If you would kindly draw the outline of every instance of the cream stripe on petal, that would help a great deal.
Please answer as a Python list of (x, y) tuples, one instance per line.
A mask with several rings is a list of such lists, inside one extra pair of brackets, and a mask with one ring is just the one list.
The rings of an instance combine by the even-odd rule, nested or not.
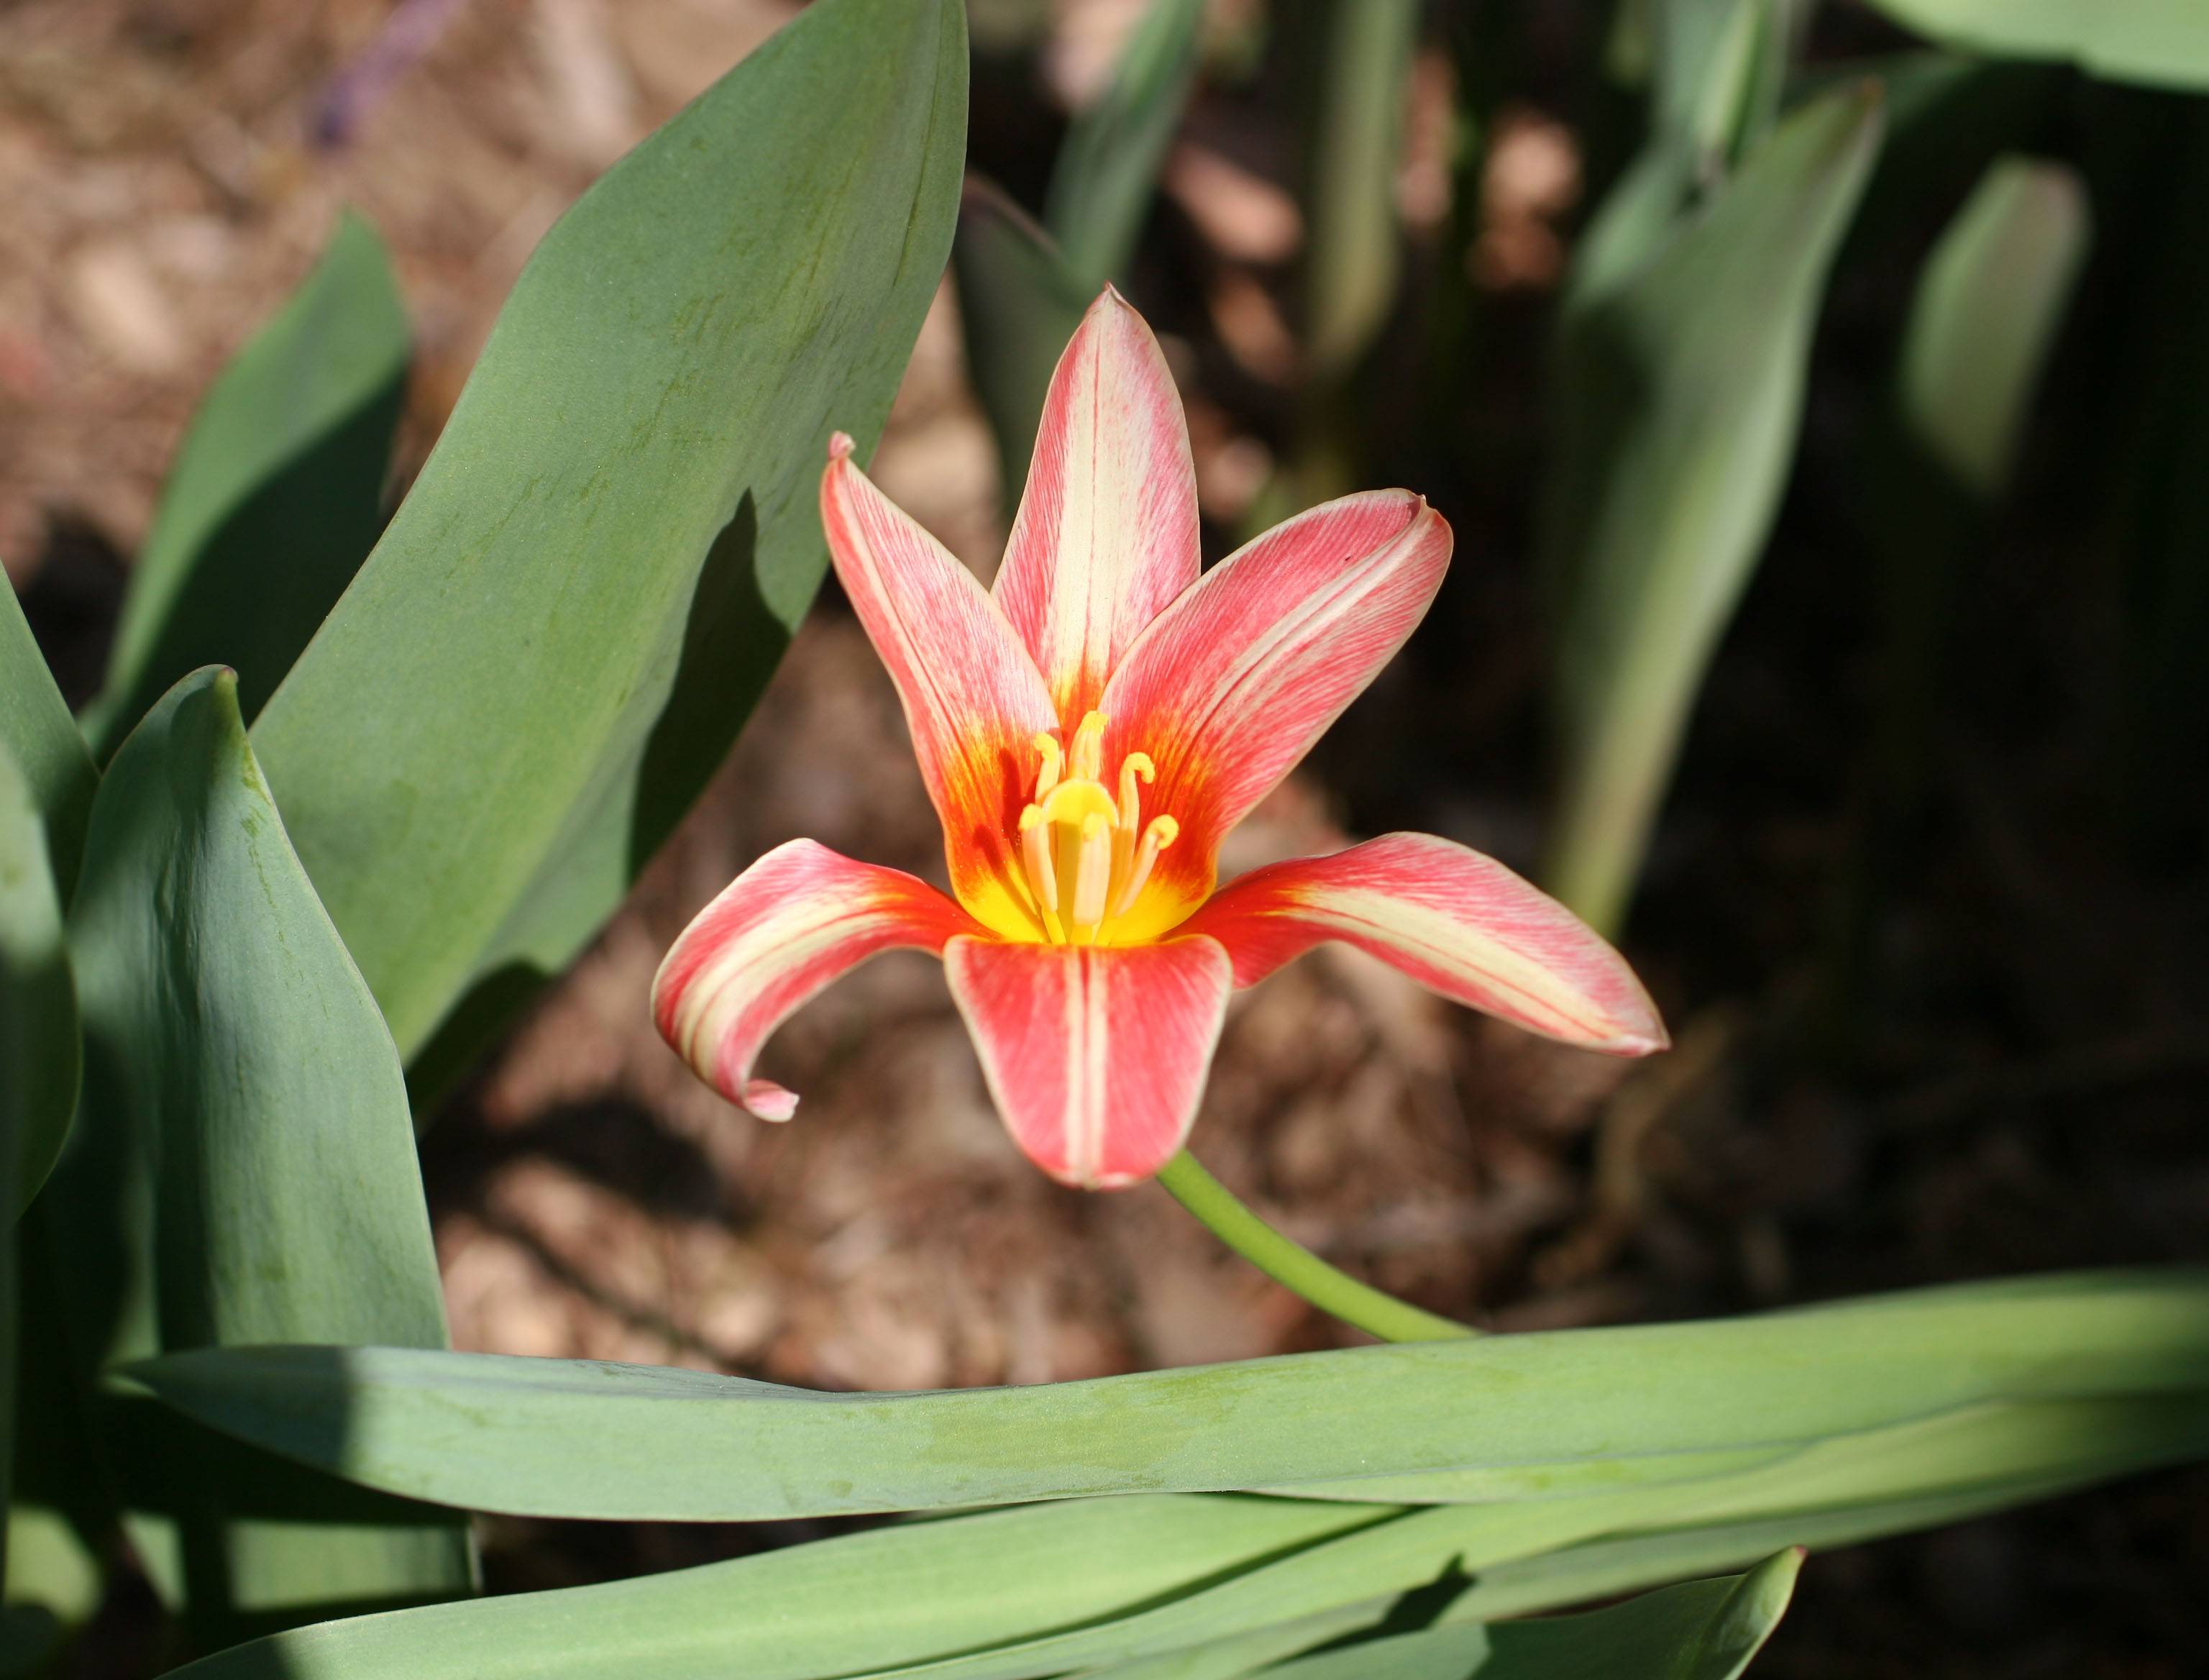
[(1155, 616), (1198, 577), (1200, 554), (1194, 468), (1180, 400), (1161, 352), (1141, 316), (1109, 287), (1091, 307), (1056, 366), (1044, 406), (1031, 470), (993, 593), (1041, 669), (1062, 719), (1070, 722), (1092, 706), (1116, 663)]
[(1161, 858), (1157, 874), (1172, 896), (1191, 900), (1208, 890), (1219, 840), (1296, 762), (1393, 655), (1424, 615), (1447, 569), (1452, 540), (1447, 523), (1413, 494), (1394, 491), (1363, 493), (1320, 506), (1254, 540), (1188, 589), (1139, 639), (1114, 674), (1098, 706), (1110, 720), (1105, 757), (1141, 748), (1159, 767), (1146, 804), (1179, 821), (1181, 841)]
[(1229, 950), (1238, 985), (1250, 985), (1317, 943), (1337, 939), (1364, 949), (1447, 997), (1556, 1039), (1618, 1055), (1640, 1055), (1664, 1047), (1667, 1036), (1654, 1006), (1622, 957), (1565, 908), (1494, 860), (1436, 836), (1393, 834), (1334, 854), (1269, 865), (1228, 883), (1182, 926), (1183, 932), (1215, 937)]
[(1227, 954), (1213, 940), (1178, 938), (1157, 945), (1117, 948), (1066, 948), (954, 938), (944, 949), (947, 978), (974, 1039), (989, 1087), (1012, 1136), (1031, 1159), (1060, 1181), (1091, 1189), (1126, 1184), (1152, 1175), (1177, 1150), (1195, 1115), (1233, 977)]

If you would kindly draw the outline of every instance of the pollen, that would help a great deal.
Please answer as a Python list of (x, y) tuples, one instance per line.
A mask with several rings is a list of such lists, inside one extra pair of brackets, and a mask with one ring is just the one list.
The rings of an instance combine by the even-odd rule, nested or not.
[(1117, 768), (1117, 795), (1103, 780), (1103, 739), (1108, 720), (1092, 710), (1086, 714), (1064, 750), (1054, 732), (1038, 733), (1032, 744), (1040, 760), (1032, 799), (1021, 812), (1019, 825), (1024, 874), (1050, 940), (1060, 944), (1091, 945), (1135, 904), (1148, 881), (1159, 854), (1178, 837), (1179, 825), (1170, 815), (1142, 820), (1141, 789), (1155, 779), (1155, 765), (1141, 751), (1126, 753)]

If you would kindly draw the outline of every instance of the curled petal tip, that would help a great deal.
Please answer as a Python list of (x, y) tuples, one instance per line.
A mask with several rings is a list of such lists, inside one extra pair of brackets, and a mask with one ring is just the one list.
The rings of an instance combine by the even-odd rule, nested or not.
[(771, 1081), (761, 1080), (752, 1080), (746, 1083), (742, 1091), (738, 1105), (755, 1117), (763, 1121), (779, 1123), (790, 1121), (794, 1116), (800, 1102), (798, 1094)]
[(844, 461), (852, 455), (856, 447), (854, 438), (847, 432), (839, 431), (833, 433), (828, 446), (828, 457), (832, 462)]
[(713, 1089), (758, 1119), (790, 1121), (799, 1105), (797, 1093), (751, 1075), (756, 1052), (780, 1021), (845, 972), (882, 951), (903, 948), (939, 952), (947, 939), (977, 924), (936, 889), (909, 876), (845, 858), (811, 841), (796, 840), (759, 858), (707, 906), (674, 942), (653, 981), (652, 1004), (655, 1026), (671, 1047)]

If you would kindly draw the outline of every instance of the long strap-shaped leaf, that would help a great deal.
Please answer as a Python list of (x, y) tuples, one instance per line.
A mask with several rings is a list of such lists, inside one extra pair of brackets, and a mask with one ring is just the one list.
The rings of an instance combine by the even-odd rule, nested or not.
[(2069, 0), (1871, 0), (1896, 21), (1946, 45), (1998, 57), (2068, 61), (2097, 75), (2152, 86), (2197, 91), (2209, 90), (2209, 9), (2194, 0), (2092, 0), (2092, 3), (2071, 3)]
[(1269, 1670), (1276, 1680), (1544, 1680), (1609, 1675), (1643, 1677), (1643, 1680), (1736, 1680), (1768, 1637), (1786, 1610), (1803, 1559), (1799, 1550), (1779, 1552), (1746, 1575), (1682, 1584), (1592, 1614), (1486, 1625), (1460, 1625), (1363, 1641)]
[[(400, 1067), (388, 1031), (292, 852), (247, 742), (230, 673), (206, 670), (180, 683), (123, 743), (96, 798), (69, 936), (87, 1033), (83, 1115), (51, 1189), (69, 1237), (80, 1328), (126, 1352), (329, 1337), (442, 1348), (446, 1329)], [(423, 1513), (413, 1524), (371, 1528), (225, 1517), (226, 1491), (211, 1477), (183, 1520), (185, 1591), (204, 1634), (220, 1635), (235, 1615), (450, 1595), (471, 1585), (466, 1528)]]
[(941, 273), (951, 236), (965, 130), (966, 41), (957, 0), (820, 0), (605, 175), (545, 238), (518, 283), (430, 460), (362, 572), (255, 725), (255, 741), (301, 858), (409, 1058), (472, 985), (496, 978), (507, 991), (559, 968), (603, 919), (722, 756), (815, 589), (826, 563), (812, 493), (833, 431), (876, 437)]
[[(1145, 1496), (1035, 1506), (891, 1526), (728, 1563), (597, 1587), (369, 1617), (304, 1630), (214, 1658), (188, 1671), (195, 1680), (458, 1680), (651, 1675), (653, 1680), (817, 1680), (827, 1676), (982, 1680), (1108, 1671), (1117, 1680), (1225, 1680), (1345, 1636), (1381, 1629), (1410, 1593), (1437, 1606), (1441, 1625), (1523, 1615), (1750, 1564), (1786, 1546), (1835, 1545), (1959, 1519), (2202, 1447), (2200, 1406), (2186, 1405), (2099, 1402), (2056, 1428), (2018, 1431), (2007, 1470), (1977, 1477), (1958, 1438), (1925, 1441), (1922, 1463), (1877, 1440), (1857, 1456), (1857, 1483), (1839, 1502), (1820, 1489), (1799, 1508), (1748, 1492), (1679, 1507), (1659, 1493), (1430, 1509), (1200, 1496)], [(1897, 1497), (1894, 1486), (1913, 1479), (1922, 1491)]]
[(1753, 1469), (1829, 1437), (1893, 1425), (1991, 1401), (2209, 1393), (2209, 1274), (2176, 1273), (2086, 1275), (1913, 1293), (1757, 1318), (1387, 1346), (1029, 1388), (910, 1394), (827, 1394), (674, 1369), (369, 1348), (236, 1348), (169, 1357), (132, 1373), (175, 1408), (241, 1438), (382, 1490), (473, 1508), (575, 1517), (742, 1520), (1151, 1490), (1321, 1487), (1342, 1497), (1498, 1499), (1664, 1483)]

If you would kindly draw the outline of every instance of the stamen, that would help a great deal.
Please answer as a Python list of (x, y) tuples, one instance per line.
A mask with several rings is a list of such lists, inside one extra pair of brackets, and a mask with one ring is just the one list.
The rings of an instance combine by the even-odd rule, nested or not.
[(1093, 813), (1082, 821), (1068, 920), (1077, 930), (1086, 930), (1092, 933), (1104, 918), (1108, 908), (1111, 856), (1111, 826), (1104, 816)]
[(1126, 913), (1141, 893), (1154, 867), (1159, 854), (1178, 838), (1178, 823), (1171, 816), (1162, 816), (1153, 818), (1146, 829), (1130, 869), (1111, 907), (1110, 913), (1115, 916)]
[(1154, 780), (1155, 767), (1147, 753), (1129, 752), (1122, 761), (1119, 780), (1118, 825), (1129, 832), (1131, 839), (1140, 826), (1140, 808), (1138, 779), (1145, 785)]
[(1030, 883), (1044, 920), (1047, 935), (1055, 942), (1063, 941), (1056, 912), (1058, 901), (1057, 884), (1051, 853), (1051, 827), (1039, 805), (1030, 804), (1022, 811), (1019, 825), (1022, 840), (1023, 857)]
[(1034, 737), (1032, 744), (1042, 757), (1034, 796), (1040, 802), (1059, 781), (1062, 762), (1060, 744), (1053, 733), (1042, 731)]
[(1102, 741), (1107, 721), (1104, 714), (1092, 710), (1086, 714), (1078, 727), (1069, 753), (1069, 774), (1072, 778), (1095, 782), (1100, 780), (1102, 760)]
[(1104, 932), (1104, 924), (1132, 906), (1146, 885), (1159, 852), (1178, 837), (1178, 822), (1162, 815), (1142, 825), (1142, 788), (1156, 780), (1155, 762), (1146, 752), (1129, 751), (1119, 763), (1117, 800), (1100, 779), (1108, 718), (1093, 709), (1084, 715), (1068, 744), (1062, 746), (1059, 731), (1041, 731), (1031, 738), (1038, 761), (1032, 801), (1021, 810), (1018, 825), (1022, 869), (1049, 942), (1093, 945)]

